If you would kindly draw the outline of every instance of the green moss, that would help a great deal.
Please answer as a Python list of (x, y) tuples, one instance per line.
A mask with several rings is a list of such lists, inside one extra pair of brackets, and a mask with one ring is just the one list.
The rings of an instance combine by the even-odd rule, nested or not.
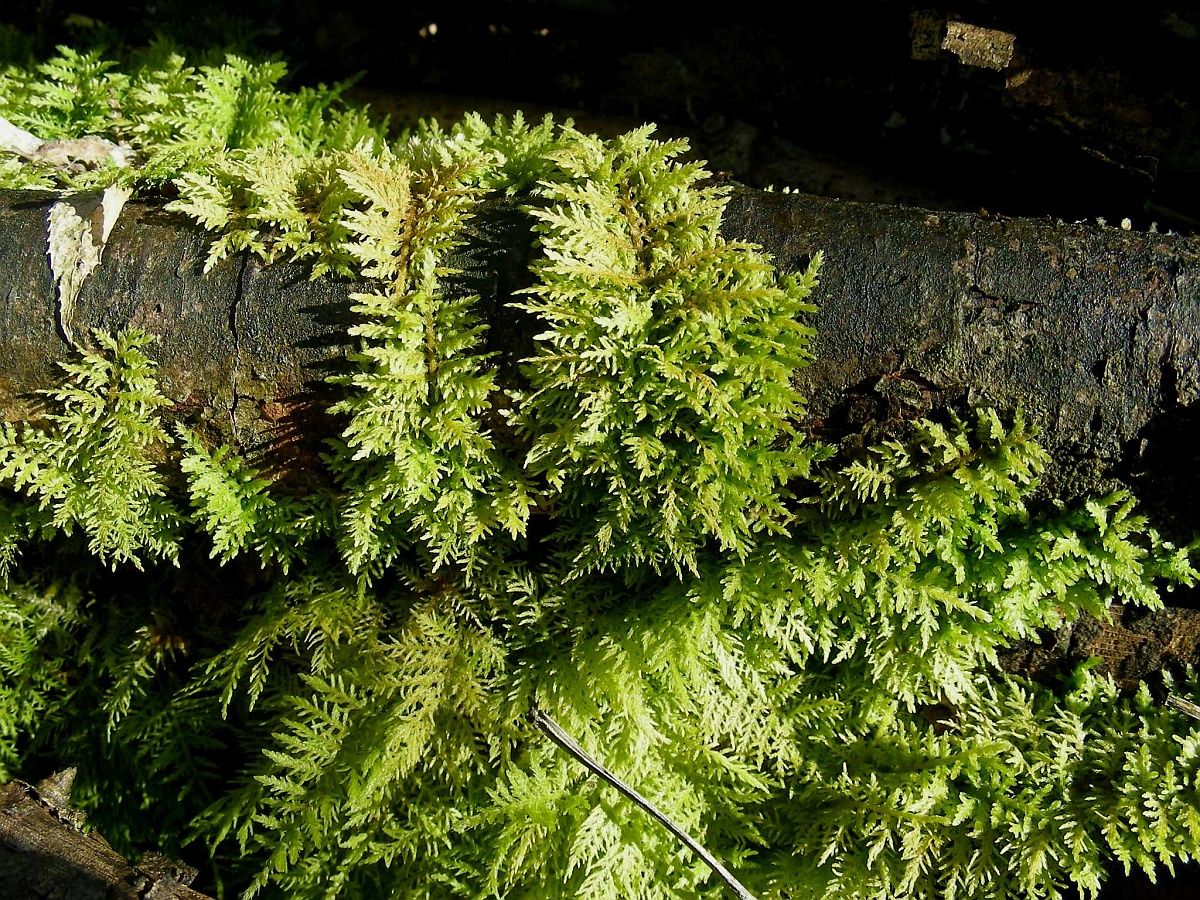
[[(323, 485), (298, 494), (228, 448), (209, 448), (191, 431), (163, 432), (146, 335), (97, 336), (103, 351), (70, 366), (44, 427), (8, 425), (0, 435), (0, 558), (9, 576), (0, 598), (0, 763), (6, 776), (48, 765), (78, 765), (79, 796), (109, 839), (192, 853), (224, 891), (293, 897), (716, 897), (722, 886), (665, 831), (546, 742), (526, 717), (535, 704), (699, 839), (762, 897), (1059, 896), (1072, 884), (1094, 893), (1109, 861), (1148, 869), (1200, 850), (1195, 723), (1084, 671), (1061, 692), (997, 676), (994, 656), (1010, 640), (1118, 601), (1157, 606), (1162, 590), (1196, 580), (1191, 550), (1164, 542), (1120, 493), (1073, 509), (1026, 506), (1045, 460), (1030, 424), (983, 409), (964, 421), (921, 422), (896, 441), (842, 456), (797, 432), (804, 405), (789, 376), (808, 359), (807, 315), (819, 268), (782, 276), (758, 248), (719, 236), (726, 194), (647, 127), (607, 143), (557, 124), (470, 118), (446, 130), (428, 124), (393, 141), (326, 91), (290, 96), (273, 89), (283, 71), (237, 61), (194, 71), (172, 56), (121, 76), (96, 58), (67, 53), (33, 74), (9, 70), (0, 81), (3, 114), (42, 135), (94, 129), (139, 151), (142, 168), (69, 174), (9, 164), (9, 184), (79, 188), (117, 177), (145, 191), (172, 180), (178, 209), (214, 232), (211, 261), (233, 252), (310, 260), (314, 277), (348, 273), (358, 278), (355, 370), (332, 380), (342, 432), (328, 442)], [(450, 267), (482, 209), (498, 202), (524, 216), (535, 239), (527, 289), (507, 300), (537, 324), (536, 349), (509, 378), (486, 340), (489, 325)]]

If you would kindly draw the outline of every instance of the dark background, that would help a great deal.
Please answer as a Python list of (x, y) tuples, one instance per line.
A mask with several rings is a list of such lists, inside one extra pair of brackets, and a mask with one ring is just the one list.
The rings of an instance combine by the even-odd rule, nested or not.
[[(1097, 4), (1079, 4), (1075, 13), (1046, 2), (969, 2), (939, 7), (913, 2), (790, 4), (783, 10), (752, 0), (701, 12), (697, 5), (640, 3), (633, 0), (505, 0), (490, 2), (381, 4), (364, 0), (103, 3), (17, 0), (0, 11), (0, 19), (34, 38), (35, 53), (49, 53), (57, 42), (132, 46), (163, 36), (193, 51), (223, 46), (287, 58), (295, 84), (342, 80), (361, 72), (356, 94), (404, 126), (421, 114), (452, 118), (465, 109), (555, 111), (594, 131), (619, 131), (644, 121), (657, 121), (666, 135), (687, 135), (711, 167), (755, 186), (793, 187), (810, 193), (1003, 215), (1105, 220), (1191, 233), (1200, 228), (1200, 74), (1200, 11), (1185, 3), (1124, 4), (1119, 14), (1102, 14)], [(1015, 37), (1015, 55), (1001, 72), (965, 64), (937, 44), (947, 19), (1005, 31)]]

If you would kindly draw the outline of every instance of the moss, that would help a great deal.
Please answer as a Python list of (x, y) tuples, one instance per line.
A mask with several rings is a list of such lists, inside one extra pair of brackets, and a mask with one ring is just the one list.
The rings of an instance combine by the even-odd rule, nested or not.
[[(562, 124), (470, 118), (447, 130), (429, 124), (393, 141), (327, 96), (276, 93), (279, 71), (235, 61), (195, 71), (172, 57), (120, 78), (98, 60), (68, 54), (35, 77), (9, 71), (2, 85), (32, 124), (56, 109), (68, 123), (95, 122), (63, 102), (75, 80), (118, 102), (110, 137), (142, 141), (143, 169), (102, 174), (146, 188), (173, 180), (176, 208), (213, 230), (212, 263), (234, 253), (310, 260), (314, 277), (356, 276), (353, 368), (334, 377), (340, 432), (318, 459), (326, 478), (290, 483), (189, 428), (164, 429), (146, 334), (96, 335), (104, 350), (69, 366), (48, 428), (10, 424), (0, 436), (0, 559), (9, 574), (0, 608), (0, 761), (15, 772), (72, 763), (93, 818), (118, 843), (190, 841), (226, 889), (299, 897), (714, 897), (722, 887), (659, 826), (565, 759), (529, 722), (531, 708), (543, 711), (710, 848), (762, 897), (1061, 895), (1071, 884), (1095, 893), (1110, 860), (1144, 868), (1197, 853), (1197, 730), (1178, 713), (1081, 671), (1059, 692), (995, 676), (995, 655), (1013, 640), (1119, 600), (1153, 607), (1171, 585), (1195, 581), (1191, 552), (1161, 539), (1120, 493), (1072, 507), (1026, 507), (1045, 461), (1033, 425), (982, 409), (961, 420), (913, 419), (900, 438), (838, 454), (796, 430), (804, 405), (790, 378), (807, 361), (819, 257), (803, 273), (781, 274), (756, 247), (719, 236), (727, 194), (648, 128), (605, 142)], [(488, 259), (479, 239), (499, 207), (534, 233), (526, 268), (494, 275), (512, 288), (504, 311), (535, 348), (520, 360), (502, 354), (460, 259)], [(36, 173), (77, 188), (75, 175)]]

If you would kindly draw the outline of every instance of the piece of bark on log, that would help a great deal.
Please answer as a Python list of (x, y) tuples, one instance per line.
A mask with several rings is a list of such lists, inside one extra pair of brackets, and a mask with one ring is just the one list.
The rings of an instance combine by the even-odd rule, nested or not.
[(17, 781), (0, 784), (0, 881), (8, 896), (25, 900), (185, 900), (208, 900), (207, 896), (188, 886), (197, 871), (170, 861), (158, 854), (147, 854), (138, 865), (130, 865), (98, 833), (81, 831), (82, 817), (66, 805), (68, 795), (56, 798), (52, 783), (33, 786)]
[[(1094, 225), (1001, 219), (752, 191), (734, 185), (723, 233), (761, 244), (784, 270), (799, 270), (817, 250), (826, 255), (816, 299), (814, 362), (795, 378), (810, 400), (811, 430), (827, 439), (886, 429), (907, 418), (961, 402), (1025, 409), (1052, 455), (1046, 491), (1068, 501), (1130, 483), (1162, 526), (1177, 537), (1200, 531), (1196, 473), (1200, 426), (1192, 407), (1200, 392), (1195, 336), (1200, 334), (1200, 239)], [(336, 279), (310, 280), (304, 265), (263, 265), (245, 255), (228, 258), (203, 274), (209, 238), (193, 224), (152, 204), (132, 203), (117, 222), (102, 261), (77, 300), (73, 333), (138, 326), (159, 336), (153, 351), (172, 412), (219, 441), (253, 449), (267, 447), (270, 462), (290, 478), (320, 478), (315, 456), (336, 424), (324, 413), (334, 393), (322, 378), (345, 363), (354, 284)], [(0, 200), (0, 414), (11, 421), (30, 415), (29, 392), (52, 385), (70, 352), (58, 331), (55, 293), (44, 246), (49, 195), (9, 192)], [(495, 325), (488, 341), (511, 361), (527, 353), (537, 324), (504, 307), (505, 296), (528, 283), (526, 263), (532, 238), (520, 215), (500, 207), (480, 217), (477, 242), (465, 265), (471, 289), (480, 293)], [(1162, 658), (1196, 661), (1194, 642), (1166, 640)], [(1144, 667), (1119, 670), (1136, 678)]]

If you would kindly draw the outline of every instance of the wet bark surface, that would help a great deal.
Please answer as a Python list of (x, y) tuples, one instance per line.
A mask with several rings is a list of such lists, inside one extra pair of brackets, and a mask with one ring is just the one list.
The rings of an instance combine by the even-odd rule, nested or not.
[(1066, 501), (1103, 491), (1123, 480), (1154, 508), (1158, 522), (1182, 535), (1200, 530), (1196, 498), (1197, 422), (1192, 407), (1200, 393), (1200, 371), (1196, 342), (1200, 332), (1200, 239), (1189, 237), (1041, 220), (996, 218), (738, 190), (728, 209), (726, 233), (760, 242), (784, 269), (795, 269), (819, 250), (824, 253), (813, 364), (796, 378), (810, 400), (814, 432), (834, 438), (872, 422), (924, 412), (953, 401), (1023, 410), (1054, 457), (1047, 484), (1053, 495)]
[[(1157, 526), (1184, 540), (1200, 530), (1196, 469), (1200, 369), (1195, 341), (1200, 332), (1200, 239), (1090, 225), (985, 217), (755, 191), (734, 185), (724, 227), (726, 236), (760, 243), (784, 270), (800, 270), (817, 251), (824, 253), (813, 363), (794, 377), (810, 400), (808, 429), (832, 442), (864, 442), (893, 434), (913, 418), (984, 403), (1023, 413), (1039, 426), (1052, 459), (1042, 493), (1067, 502), (1122, 486), (1133, 486)], [(158, 336), (152, 350), (173, 417), (200, 429), (210, 440), (240, 446), (294, 484), (322, 477), (317, 455), (341, 425), (325, 412), (338, 390), (323, 379), (348, 367), (354, 283), (335, 279), (310, 280), (307, 267), (232, 256), (204, 272), (209, 240), (196, 226), (153, 205), (133, 203), (121, 215), (97, 271), (84, 283), (71, 324), (75, 334), (137, 326)], [(72, 352), (57, 325), (59, 312), (45, 248), (46, 196), (7, 193), (0, 202), (0, 414), (10, 421), (36, 416), (35, 392), (50, 386)], [(518, 361), (531, 350), (538, 324), (505, 302), (527, 283), (531, 237), (520, 215), (503, 208), (485, 209), (453, 289), (479, 294), (505, 379), (518, 379)], [(1051, 671), (1066, 660), (1101, 655), (1120, 679), (1133, 680), (1172, 664), (1197, 660), (1196, 624), (1188, 611), (1170, 611), (1086, 626), (1072, 635), (1047, 636), (1049, 650), (1015, 650), (1008, 660), (1014, 671)]]

